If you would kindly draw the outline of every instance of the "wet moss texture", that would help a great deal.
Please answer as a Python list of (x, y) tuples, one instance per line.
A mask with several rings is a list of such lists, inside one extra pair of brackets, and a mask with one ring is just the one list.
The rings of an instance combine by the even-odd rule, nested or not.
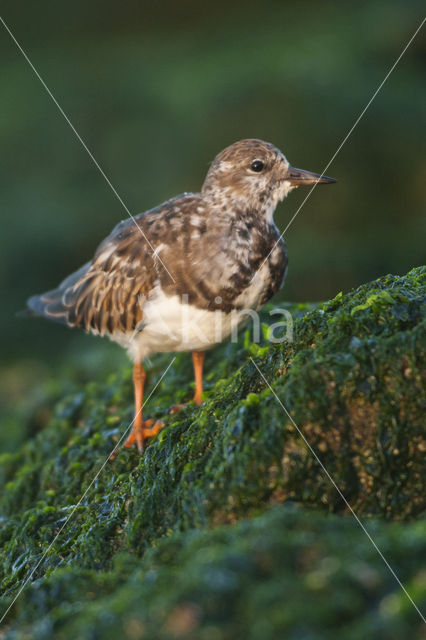
[[(190, 406), (168, 419), (166, 428), (152, 441), (142, 458), (134, 451), (123, 451), (114, 462), (103, 462), (132, 419), (131, 374), (130, 367), (61, 400), (47, 426), (17, 452), (1, 456), (1, 582), (5, 610), (36, 565), (30, 580), (4, 621), (4, 634), (11, 638), (190, 638), (206, 640), (289, 638), (420, 638), (421, 619), (321, 466), (319, 459), (371, 534), (420, 609), (426, 603), (426, 574), (420, 570), (419, 556), (426, 553), (426, 537), (424, 476), (426, 267), (420, 267), (401, 277), (389, 275), (319, 305), (286, 305), (294, 319), (293, 341), (269, 345), (267, 322), (278, 322), (265, 311), (262, 344), (254, 344), (248, 330), (238, 344), (225, 344), (206, 355), (206, 402), (199, 408)], [(188, 355), (179, 355), (146, 404), (145, 417), (163, 417), (169, 406), (191, 397), (191, 367)], [(161, 355), (150, 369), (149, 394), (173, 357)]]

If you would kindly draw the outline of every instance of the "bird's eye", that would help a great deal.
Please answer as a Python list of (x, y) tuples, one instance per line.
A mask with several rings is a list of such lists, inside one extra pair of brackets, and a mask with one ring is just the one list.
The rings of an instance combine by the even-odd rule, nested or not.
[(262, 171), (264, 167), (264, 163), (260, 160), (254, 160), (251, 164), (251, 170), (253, 170), (255, 172), (260, 172)]

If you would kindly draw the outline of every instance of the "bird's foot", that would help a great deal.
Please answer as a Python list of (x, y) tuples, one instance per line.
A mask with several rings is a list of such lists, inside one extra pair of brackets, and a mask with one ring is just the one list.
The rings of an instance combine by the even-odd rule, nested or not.
[[(122, 446), (125, 448), (130, 448), (135, 442), (139, 453), (143, 453), (146, 444), (146, 440), (158, 434), (161, 429), (166, 425), (162, 420), (155, 421), (150, 419), (145, 421), (140, 425), (134, 424), (128, 437)], [(111, 454), (110, 459), (114, 459), (118, 454), (118, 449)]]
[(172, 415), (176, 414), (186, 407), (187, 407), (189, 403), (183, 403), (179, 404), (175, 404), (173, 405), (169, 408), (169, 414)]
[(177, 404), (172, 405), (169, 409), (169, 414), (173, 415), (179, 412), (183, 409), (192, 404), (195, 404), (196, 406), (200, 406), (203, 402), (201, 394), (196, 394), (193, 399), (192, 402)]
[(150, 419), (145, 421), (144, 421), (142, 425), (134, 425), (128, 437), (123, 446), (127, 448), (131, 447), (135, 442), (140, 453), (144, 450), (144, 442), (145, 440), (158, 434), (161, 429), (166, 425), (162, 420), (155, 421)]

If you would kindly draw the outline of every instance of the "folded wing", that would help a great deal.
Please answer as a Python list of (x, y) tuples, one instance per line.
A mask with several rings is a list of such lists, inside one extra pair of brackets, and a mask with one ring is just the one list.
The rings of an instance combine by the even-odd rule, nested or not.
[(93, 259), (68, 277), (55, 289), (40, 295), (32, 296), (27, 302), (28, 308), (35, 314), (71, 327), (79, 327), (100, 335), (132, 331), (141, 324), (143, 316), (143, 302), (151, 289), (156, 278), (156, 271), (152, 251), (139, 227), (130, 220), (121, 222), (100, 245)]

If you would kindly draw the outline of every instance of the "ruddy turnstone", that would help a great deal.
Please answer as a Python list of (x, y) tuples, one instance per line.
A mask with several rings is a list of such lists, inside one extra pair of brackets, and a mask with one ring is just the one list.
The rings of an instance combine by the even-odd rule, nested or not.
[(134, 442), (143, 451), (145, 439), (157, 433), (163, 424), (143, 420), (142, 411), (145, 378), (144, 359), (156, 352), (192, 351), (195, 380), (194, 402), (201, 405), (204, 351), (227, 338), (235, 326), (244, 321), (243, 309), (259, 310), (282, 286), (287, 268), (286, 247), (273, 220), (275, 206), (293, 189), (300, 185), (336, 182), (331, 178), (292, 167), (278, 148), (261, 140), (249, 139), (236, 142), (219, 153), (211, 165), (200, 193), (184, 193), (150, 210), (120, 222), (98, 248), (93, 259), (65, 279), (56, 289), (30, 298), (26, 304), (32, 313), (63, 324), (108, 337), (127, 349), (134, 362), (133, 377), (135, 400), (135, 416), (131, 432), (124, 445), (129, 448)]

